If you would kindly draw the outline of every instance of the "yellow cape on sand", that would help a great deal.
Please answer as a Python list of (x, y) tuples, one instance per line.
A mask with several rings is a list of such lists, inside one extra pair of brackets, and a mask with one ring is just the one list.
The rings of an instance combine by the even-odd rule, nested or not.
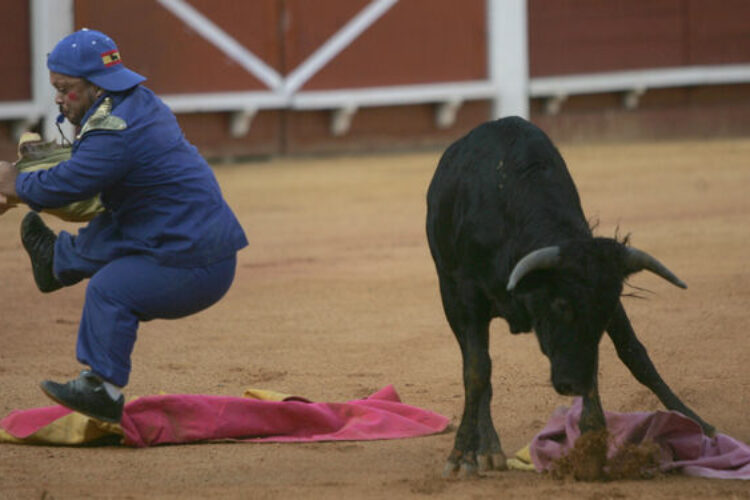
[[(0, 428), (0, 443), (79, 446), (93, 443), (106, 438), (122, 438), (124, 433), (120, 425), (103, 422), (75, 412), (72, 412), (54, 421), (25, 438), (16, 438)], [(270, 401), (283, 401), (291, 399), (305, 400), (293, 395), (265, 389), (249, 388), (244, 391), (243, 397), (259, 400)], [(507, 461), (508, 468), (514, 470), (535, 471), (530, 455), (528, 444)]]
[[(530, 451), (530, 445), (526, 445), (521, 449), (517, 451), (513, 457), (507, 459), (506, 463), (509, 469), (513, 470), (532, 471), (536, 470), (531, 458)], [(283, 401), (295, 397), (291, 395), (268, 390), (256, 389), (251, 388), (245, 391), (244, 396), (256, 399), (275, 401)]]
[[(103, 438), (122, 437), (124, 433), (120, 425), (103, 422), (86, 416), (80, 413), (72, 412), (54, 421), (25, 438), (16, 438), (0, 428), (0, 443), (51, 445), (67, 445), (72, 446), (90, 444)], [(260, 400), (273, 401), (281, 401), (295, 397), (291, 395), (269, 390), (249, 388), (244, 393), (244, 397)]]
[[(62, 147), (53, 142), (44, 143), (39, 134), (27, 132), (20, 137), (18, 148), (18, 159), (15, 163), (16, 168), (21, 172), (29, 172), (51, 168), (63, 161), (69, 160), (71, 156), (71, 147)], [(105, 210), (98, 195), (87, 200), (75, 202), (59, 208), (42, 210), (46, 213), (49, 213), (69, 222), (87, 222)]]
[(526, 445), (521, 449), (516, 452), (514, 456), (506, 460), (508, 468), (513, 470), (532, 471), (536, 470), (530, 455), (530, 445)]
[[(507, 459), (506, 463), (509, 469), (513, 470), (532, 471), (536, 470), (530, 455), (530, 445), (526, 445), (515, 453), (513, 457)], [(245, 391), (244, 396), (256, 399), (275, 401), (283, 401), (295, 397), (291, 395), (268, 390), (256, 389), (251, 388)]]
[(16, 438), (0, 428), (0, 443), (51, 445), (72, 445), (70, 446), (89, 444), (106, 437), (117, 436), (123, 436), (124, 434), (119, 424), (112, 424), (96, 420), (78, 413), (73, 412), (58, 419), (25, 438)]

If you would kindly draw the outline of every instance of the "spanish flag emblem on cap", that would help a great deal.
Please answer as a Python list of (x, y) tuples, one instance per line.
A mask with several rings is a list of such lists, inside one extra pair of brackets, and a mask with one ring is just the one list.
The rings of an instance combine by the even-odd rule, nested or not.
[(101, 54), (101, 58), (103, 63), (106, 67), (110, 67), (122, 63), (120, 56), (119, 51), (115, 49), (116, 50), (112, 50), (102, 53)]

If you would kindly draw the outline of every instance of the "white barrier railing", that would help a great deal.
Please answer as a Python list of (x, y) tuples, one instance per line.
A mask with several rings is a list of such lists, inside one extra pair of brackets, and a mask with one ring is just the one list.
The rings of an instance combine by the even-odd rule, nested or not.
[(30, 0), (31, 66), (31, 99), (27, 101), (7, 102), (0, 102), (0, 120), (11, 121), (15, 140), (29, 126), (43, 119), (43, 136), (52, 137), (56, 129), (54, 120), (58, 112), (54, 100), (54, 92), (49, 83), (49, 75), (46, 65), (46, 55), (54, 46), (57, 41), (73, 30), (73, 0)]
[[(331, 133), (339, 135), (345, 133), (357, 109), (369, 106), (386, 106), (435, 102), (435, 124), (440, 127), (450, 127), (463, 101), (477, 99), (492, 99), (497, 114), (527, 114), (528, 104), (525, 96), (519, 97), (518, 89), (525, 89), (527, 82), (525, 51), (516, 48), (526, 46), (526, 0), (487, 0), (489, 57), (488, 64), (489, 79), (483, 81), (451, 82), (356, 89), (339, 89), (327, 91), (303, 91), (304, 84), (392, 8), (400, 0), (372, 0), (357, 14), (288, 75), (282, 76), (185, 0), (157, 0), (158, 5), (165, 9), (267, 86), (267, 91), (199, 93), (161, 96), (176, 113), (221, 111), (232, 113), (231, 133), (236, 136), (246, 134), (255, 115), (260, 109), (323, 109), (331, 111)], [(45, 55), (57, 41), (73, 29), (73, 0), (32, 0), (33, 72), (33, 98), (30, 102), (14, 103), (0, 103), (0, 119), (15, 120), (18, 130), (23, 125), (43, 118), (45, 137), (54, 133), (54, 120), (57, 114), (45, 67)]]
[(724, 65), (707, 65), (637, 70), (532, 78), (529, 83), (528, 94), (529, 98), (546, 98), (545, 110), (549, 113), (557, 113), (562, 103), (571, 95), (592, 94), (610, 92), (623, 92), (623, 105), (631, 109), (637, 107), (640, 97), (649, 89), (675, 87), (683, 87), (726, 84), (750, 83), (750, 64), (728, 64)]
[[(184, 0), (156, 0), (162, 6), (268, 86), (269, 90), (168, 95), (161, 97), (176, 113), (229, 112), (232, 116), (230, 132), (234, 136), (242, 136), (249, 131), (253, 117), (262, 109), (327, 110), (331, 113), (330, 129), (333, 135), (345, 135), (358, 109), (365, 107), (435, 103), (435, 126), (442, 128), (451, 127), (462, 104), (470, 100), (492, 100), (494, 117), (515, 114), (528, 117), (529, 98), (544, 98), (547, 113), (557, 113), (568, 96), (606, 92), (623, 92), (623, 106), (637, 107), (640, 98), (647, 89), (722, 84), (750, 83), (750, 64), (695, 66), (532, 78), (528, 77), (526, 0), (487, 0), (488, 44), (488, 76), (486, 80), (311, 91), (300, 90), (308, 80), (387, 12), (399, 0), (373, 0), (298, 67), (285, 77), (267, 65)], [(73, 0), (31, 0), (32, 64), (32, 100), (0, 103), (0, 120), (14, 121), (14, 132), (18, 133), (29, 124), (43, 119), (45, 138), (56, 134), (54, 122), (57, 112), (45, 65), (47, 53), (57, 41), (73, 29)]]
[(490, 79), (481, 81), (451, 82), (366, 88), (313, 91), (301, 90), (306, 82), (324, 67), (394, 6), (400, 0), (373, 0), (367, 5), (287, 76), (281, 75), (261, 61), (203, 14), (182, 0), (158, 0), (158, 2), (201, 36), (269, 87), (269, 91), (254, 93), (235, 92), (220, 94), (167, 95), (162, 98), (175, 112), (232, 111), (231, 130), (233, 135), (248, 133), (251, 119), (259, 109), (278, 108), (305, 110), (319, 109), (331, 111), (330, 131), (333, 135), (342, 135), (348, 131), (351, 121), (359, 108), (373, 106), (387, 106), (426, 103), (435, 103), (435, 123), (439, 128), (449, 127), (454, 121), (459, 108), (464, 101), (476, 99), (493, 99), (493, 114), (528, 114), (528, 101), (523, 91), (527, 84), (526, 45), (526, 0), (487, 0), (488, 24), (488, 64)]
[(164, 100), (176, 112), (231, 111), (242, 113), (249, 109), (285, 108), (301, 110), (331, 110), (331, 132), (338, 136), (347, 131), (354, 114), (360, 108), (377, 106), (435, 103), (435, 124), (439, 129), (451, 126), (462, 103), (471, 100), (492, 100), (498, 108), (496, 117), (512, 114), (528, 117), (528, 99), (533, 98), (545, 98), (545, 112), (552, 114), (559, 112), (563, 103), (569, 96), (613, 92), (623, 92), (623, 106), (629, 109), (637, 107), (641, 97), (648, 89), (750, 83), (750, 64), (710, 65), (694, 66), (531, 78), (523, 89), (524, 104), (504, 107), (496, 86), (491, 80), (364, 88), (311, 91), (302, 91), (288, 97), (269, 92), (245, 93), (196, 94), (177, 96), (164, 96)]

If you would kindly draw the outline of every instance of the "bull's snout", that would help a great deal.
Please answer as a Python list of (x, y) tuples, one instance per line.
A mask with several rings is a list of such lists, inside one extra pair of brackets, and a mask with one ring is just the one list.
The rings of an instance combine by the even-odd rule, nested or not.
[(573, 371), (553, 370), (551, 379), (553, 387), (558, 394), (568, 396), (581, 396), (589, 393), (593, 385), (593, 380), (590, 375), (577, 370)]
[(582, 396), (589, 393), (595, 385), (596, 352), (588, 352), (584, 350), (579, 350), (573, 353), (565, 352), (559, 352), (551, 357), (551, 381), (555, 391), (561, 395), (570, 396)]
[(580, 396), (588, 392), (586, 385), (577, 380), (566, 378), (559, 380), (552, 379), (553, 387), (558, 394), (568, 396)]

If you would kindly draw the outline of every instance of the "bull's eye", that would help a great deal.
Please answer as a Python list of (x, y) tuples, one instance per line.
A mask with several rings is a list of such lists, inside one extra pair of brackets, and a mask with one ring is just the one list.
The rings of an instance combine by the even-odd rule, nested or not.
[(568, 323), (573, 321), (574, 317), (574, 313), (571, 305), (569, 301), (563, 298), (558, 297), (553, 299), (550, 306), (553, 314), (558, 320)]

